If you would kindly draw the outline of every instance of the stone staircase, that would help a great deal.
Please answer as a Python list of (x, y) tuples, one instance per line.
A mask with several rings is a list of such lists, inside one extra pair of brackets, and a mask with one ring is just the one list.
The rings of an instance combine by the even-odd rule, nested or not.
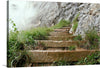
[[(64, 28), (56, 29), (54, 31), (50, 33), (50, 36), (47, 36), (48, 40), (35, 40), (37, 41), (39, 46), (38, 46), (36, 50), (31, 50), (27, 51), (30, 53), (28, 53), (30, 58), (31, 58), (31, 64), (28, 66), (51, 66), (53, 62), (62, 60), (70, 62), (68, 61), (70, 61), (74, 62), (80, 60), (82, 59), (80, 58), (84, 58), (91, 54), (95, 52), (97, 50), (89, 50), (82, 48), (80, 48), (80, 44), (79, 43), (83, 44), (87, 42), (85, 41), (75, 41), (72, 39), (76, 37), (72, 35), (74, 34), (69, 34), (69, 31), (71, 27), (62, 27)], [(71, 46), (75, 46), (75, 49), (71, 50), (69, 50), (69, 46), (70, 48)]]

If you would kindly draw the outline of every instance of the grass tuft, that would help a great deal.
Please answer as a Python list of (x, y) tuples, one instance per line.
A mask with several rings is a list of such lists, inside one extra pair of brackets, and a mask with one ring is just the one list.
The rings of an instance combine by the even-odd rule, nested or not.
[(72, 24), (73, 22), (73, 28), (72, 26), (73, 32), (75, 32), (78, 26), (78, 18), (80, 14), (78, 13), (75, 18), (74, 17)]
[(76, 41), (79, 40), (81, 41), (82, 40), (82, 36), (80, 35), (78, 35), (74, 38), (72, 39)]
[(62, 19), (59, 23), (51, 27), (51, 28), (55, 29), (60, 28), (67, 26), (71, 25), (70, 24), (70, 21), (63, 20)]

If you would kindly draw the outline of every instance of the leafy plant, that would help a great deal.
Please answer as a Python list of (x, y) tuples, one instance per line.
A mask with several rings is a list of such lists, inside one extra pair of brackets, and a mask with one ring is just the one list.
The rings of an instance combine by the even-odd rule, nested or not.
[[(9, 60), (7, 62), (8, 62), (8, 66), (11, 66), (11, 62), (17, 55), (16, 52), (19, 45), (21, 44), (17, 41), (17, 37), (19, 33), (19, 31), (17, 30), (17, 28), (16, 28), (16, 24), (14, 23), (15, 22), (10, 19), (10, 21), (12, 25), (13, 30), (10, 30), (10, 34), (9, 33), (8, 40), (7, 41), (8, 42), (8, 46), (7, 49), (9, 49), (7, 50), (7, 59)], [(14, 31), (13, 31), (14, 30)], [(18, 45), (19, 44), (19, 45)]]
[(12, 25), (13, 30), (10, 31), (14, 32), (12, 31), (17, 32), (18, 32), (17, 27), (16, 29), (16, 25), (12, 19), (9, 19), (9, 21)]

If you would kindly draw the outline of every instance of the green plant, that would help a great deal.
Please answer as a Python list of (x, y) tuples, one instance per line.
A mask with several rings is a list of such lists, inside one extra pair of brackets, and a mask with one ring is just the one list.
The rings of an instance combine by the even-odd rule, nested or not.
[(73, 32), (75, 32), (78, 26), (78, 22), (76, 22), (73, 26), (72, 30), (73, 28)]
[[(22, 41), (19, 40), (19, 37), (18, 37), (19, 35), (18, 33), (12, 32), (12, 33), (10, 33), (10, 35), (9, 35), (9, 40), (8, 40), (8, 55), (7, 55), (7, 58), (8, 58), (8, 65), (9, 67), (12, 66), (12, 64), (13, 64), (14, 67), (16, 64), (14, 65), (14, 63), (11, 64), (12, 61), (16, 60), (16, 57), (18, 57), (19, 59), (24, 59), (22, 58), (23, 55), (20, 55), (20, 52), (22, 54), (22, 51), (26, 51), (26, 46), (34, 46), (35, 42), (33, 38), (29, 36), (24, 36), (24, 38), (25, 40)], [(20, 62), (17, 60), (17, 62)], [(22, 37), (20, 37), (21, 39)], [(30, 44), (28, 45), (28, 44)], [(24, 42), (23, 42), (24, 41)], [(26, 54), (25, 54), (26, 55)], [(26, 56), (27, 57), (27, 56)], [(21, 64), (22, 64), (22, 63)]]
[(76, 46), (72, 46), (68, 47), (69, 50), (72, 51), (70, 50), (75, 50), (76, 48)]
[[(19, 54), (22, 54), (23, 50), (25, 52), (26, 51), (25, 48), (25, 44), (28, 42), (30, 42), (30, 39), (34, 45), (34, 39), (33, 39), (29, 36), (24, 36), (25, 38), (22, 40), (26, 39), (28, 39), (24, 41), (26, 42), (23, 42), (19, 40), (19, 36), (19, 35), (22, 33), (18, 31), (16, 27), (16, 25), (10, 18), (11, 24), (14, 24), (12, 26), (13, 30), (10, 30), (7, 42), (8, 42), (7, 51), (7, 65), (8, 67), (15, 66), (13, 65), (17, 63), (13, 62), (15, 60), (18, 58), (19, 59), (23, 59), (20, 57), (24, 56)], [(21, 38), (23, 37), (20, 37), (20, 39)], [(20, 35), (22, 36), (24, 35)], [(18, 62), (18, 61), (17, 60), (17, 62)]]
[(9, 21), (11, 22), (13, 30), (10, 30), (10, 34), (9, 34), (7, 42), (8, 42), (8, 45), (7, 50), (8, 48), (7, 53), (7, 57), (8, 61), (7, 59), (8, 65), (9, 66), (11, 66), (11, 62), (14, 58), (15, 60), (16, 55), (17, 56), (16, 52), (18, 47), (18, 44), (20, 44), (17, 40), (17, 36), (19, 33), (19, 32), (16, 27), (16, 24), (14, 23), (15, 22), (10, 19)]
[(59, 23), (51, 27), (52, 29), (61, 28), (67, 26), (71, 25), (70, 24), (70, 21), (63, 20), (62, 19)]
[(73, 22), (73, 27), (72, 28), (73, 32), (75, 32), (78, 26), (78, 18), (80, 14), (78, 13), (75, 18), (74, 17), (72, 24)]
[(78, 13), (73, 20), (74, 25), (76, 21), (77, 23), (78, 19), (78, 18), (80, 14), (80, 13)]
[(85, 34), (85, 38), (87, 41), (88, 39), (90, 46), (91, 44), (90, 49), (94, 49), (98, 48), (99, 44), (98, 45), (99, 39), (99, 35), (98, 37), (97, 31), (93, 30), (88, 30)]
[(76, 40), (74, 41), (79, 40), (81, 41), (82, 40), (82, 36), (80, 35), (78, 35), (74, 37), (73, 40)]
[(100, 64), (100, 52), (96, 52), (92, 54), (87, 56), (88, 57), (82, 58), (79, 62), (78, 60), (77, 64), (85, 65), (96, 64)]

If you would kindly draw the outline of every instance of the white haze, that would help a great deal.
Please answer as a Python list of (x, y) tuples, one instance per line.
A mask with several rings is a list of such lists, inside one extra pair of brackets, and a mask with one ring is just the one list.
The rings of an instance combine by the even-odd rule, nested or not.
[[(38, 23), (34, 23), (34, 19), (35, 19), (38, 13), (37, 11), (38, 11), (35, 7), (34, 5), (33, 7), (34, 2), (32, 1), (19, 1), (15, 0), (17, 1), (13, 0), (14, 1), (10, 0), (9, 3), (9, 19), (13, 20), (16, 25), (16, 28), (17, 26), (18, 30), (22, 30), (27, 29), (31, 27), (37, 26), (39, 23), (37, 22)], [(12, 25), (9, 20), (9, 29), (12, 30)]]

